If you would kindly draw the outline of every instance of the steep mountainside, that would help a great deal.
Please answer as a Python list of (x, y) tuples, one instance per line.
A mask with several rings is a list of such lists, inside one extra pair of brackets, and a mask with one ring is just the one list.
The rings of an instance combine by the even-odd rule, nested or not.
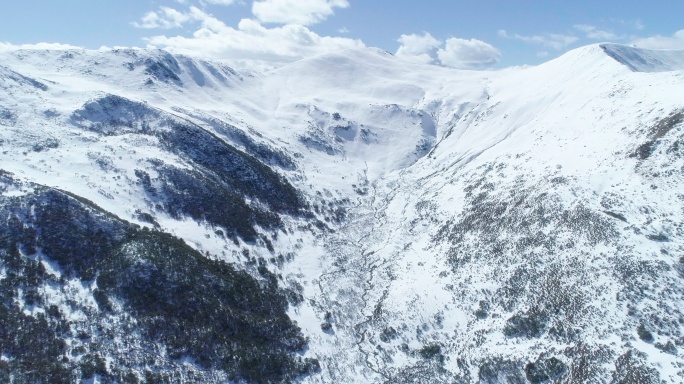
[(684, 380), (684, 311), (684, 188), (684, 53), (605, 44), (583, 47), (537, 67), (478, 72), (409, 64), (379, 50), (352, 50), (306, 59), (263, 74), (242, 74), (222, 64), (153, 50), (61, 51), (14, 51), (0, 53), (0, 337), (0, 377), (2, 381), (55, 383), (92, 379), (96, 382), (515, 383), (676, 383)]

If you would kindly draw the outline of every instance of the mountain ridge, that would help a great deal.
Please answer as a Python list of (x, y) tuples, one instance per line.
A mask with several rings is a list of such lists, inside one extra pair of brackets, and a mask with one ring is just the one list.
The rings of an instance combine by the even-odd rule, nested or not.
[(606, 54), (625, 65), (633, 71), (638, 72), (660, 72), (680, 70), (684, 69), (682, 63), (684, 59), (684, 53), (679, 50), (662, 50), (656, 51), (614, 44), (601, 44), (600, 46)]
[[(96, 252), (83, 249), (61, 229), (22, 212), (0, 223), (17, 231), (2, 238), (0, 283), (19, 309), (5, 305), (7, 316), (47, 329), (45, 339), (60, 347), (45, 350), (65, 361), (54, 372), (72, 371), (76, 378), (116, 382), (202, 380), (209, 382), (531, 382), (677, 382), (684, 373), (679, 349), (684, 345), (683, 285), (684, 213), (680, 182), (684, 167), (684, 98), (680, 55), (607, 44), (585, 46), (536, 67), (477, 72), (406, 63), (381, 51), (353, 50), (310, 58), (268, 72), (244, 74), (221, 64), (155, 50), (0, 52), (0, 151), (3, 209), (19, 212), (46, 187), (76, 198), (68, 204), (59, 199), (48, 209), (90, 213), (93, 205), (136, 234), (123, 249), (104, 232), (87, 236), (106, 254), (162, 278), (154, 291), (162, 316), (176, 297), (196, 309), (197, 321), (187, 323), (199, 339), (182, 332), (186, 319), (166, 324), (139, 308), (140, 293), (105, 279), (102, 287), (88, 274), (57, 283), (39, 268), (65, 270), (76, 254), (97, 261)], [(210, 304), (177, 288), (190, 287), (209, 296), (234, 278), (264, 289), (262, 301), (277, 303), (270, 309), (280, 333), (259, 316), (236, 348), (224, 337), (215, 338), (218, 356), (198, 347), (197, 340), (206, 340), (206, 319), (215, 318), (217, 310), (236, 311), (235, 303)], [(3, 348), (0, 375), (23, 378), (21, 350)], [(116, 327), (147, 330), (123, 343)], [(279, 357), (269, 356), (267, 344), (283, 335)], [(93, 324), (108, 324), (111, 340), (89, 331)], [(149, 283), (139, 275), (120, 273), (139, 289)], [(192, 260), (192, 277), (178, 271), (185, 259)], [(59, 248), (46, 248), (38, 230), (53, 244), (66, 235)], [(98, 260), (92, 273), (113, 274)], [(126, 345), (137, 345), (143, 355), (128, 354)], [(193, 279), (207, 273), (209, 284)], [(8, 278), (40, 274), (41, 279)], [(240, 308), (262, 310), (256, 302)], [(262, 341), (249, 349), (250, 336)], [(235, 358), (243, 352), (257, 360)], [(63, 283), (62, 292), (48, 287)], [(78, 213), (86, 223), (90, 214)]]

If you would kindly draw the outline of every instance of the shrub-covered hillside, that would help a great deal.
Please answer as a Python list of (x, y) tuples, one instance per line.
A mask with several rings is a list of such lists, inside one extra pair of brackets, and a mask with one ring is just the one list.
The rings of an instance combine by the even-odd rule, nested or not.
[[(29, 193), (12, 197), (0, 197), (0, 334), (0, 382), (69, 383), (96, 376), (104, 382), (199, 382), (211, 379), (220, 381), (283, 382), (318, 371), (318, 361), (301, 358), (298, 353), (306, 348), (307, 341), (286, 314), (288, 302), (276, 279), (256, 279), (226, 263), (208, 259), (175, 237), (127, 223), (103, 211), (88, 201), (57, 190), (35, 185), (23, 185)], [(3, 181), (6, 188), (17, 184), (6, 174)]]

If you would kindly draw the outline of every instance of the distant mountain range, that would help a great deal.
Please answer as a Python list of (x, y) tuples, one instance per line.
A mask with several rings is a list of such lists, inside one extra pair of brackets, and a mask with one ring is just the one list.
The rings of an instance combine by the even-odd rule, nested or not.
[(0, 381), (18, 383), (243, 383), (680, 383), (684, 376), (684, 51), (653, 51), (612, 44), (581, 47), (543, 65), (491, 71), (467, 71), (407, 63), (379, 49), (350, 50), (305, 59), (268, 72), (238, 71), (220, 63), (156, 50), (17, 50), (0, 54)]

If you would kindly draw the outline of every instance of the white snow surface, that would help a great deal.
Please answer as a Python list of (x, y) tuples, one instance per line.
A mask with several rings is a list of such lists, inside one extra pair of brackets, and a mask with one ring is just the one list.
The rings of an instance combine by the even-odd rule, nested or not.
[(651, 50), (615, 44), (601, 44), (601, 48), (611, 57), (633, 70), (637, 72), (664, 72), (684, 69), (684, 51), (678, 50)]
[[(396, 382), (433, 363), (419, 354), (425, 346), (440, 344), (445, 376), (475, 381), (483, 380), (481, 367), (488, 358), (503, 358), (523, 364), (554, 356), (572, 368), (577, 340), (552, 336), (553, 319), (538, 337), (516, 337), (505, 333), (508, 320), (539, 305), (567, 312), (566, 298), (578, 312), (565, 323), (589, 349), (607, 348), (610, 358), (596, 367), (601, 382), (610, 378), (618, 357), (631, 348), (645, 353), (643, 360), (666, 382), (683, 382), (684, 364), (681, 354), (664, 352), (659, 346), (672, 342), (681, 350), (684, 345), (683, 279), (684, 233), (684, 149), (675, 146), (684, 142), (684, 126), (677, 116), (684, 111), (684, 51), (651, 51), (608, 43), (580, 48), (539, 66), (495, 71), (466, 71), (407, 63), (376, 49), (348, 50), (307, 59), (264, 73), (242, 74), (222, 64), (155, 50), (19, 50), (0, 53), (0, 168), (25, 181), (51, 186), (82, 196), (123, 219), (143, 225), (134, 213), (138, 210), (154, 212), (133, 173), (152, 157), (183, 168), (185, 160), (160, 148), (154, 139), (130, 134), (103, 136), (79, 126), (73, 112), (105, 95), (117, 95), (197, 123), (227, 141), (231, 140), (208, 121), (215, 119), (233, 125), (258, 142), (280, 149), (296, 159), (297, 170), (279, 170), (316, 205), (349, 199), (347, 219), (328, 234), (299, 230), (297, 219), (287, 224), (293, 230), (273, 243), (277, 253), (294, 253), (294, 259), (276, 272), (303, 286), (305, 302), (289, 311), (311, 342), (305, 355), (321, 359), (322, 372), (303, 381), (320, 383)], [(532, 213), (535, 204), (548, 204), (549, 213), (595, 211), (616, 230), (610, 239), (591, 242), (593, 227), (572, 232), (554, 219), (534, 229), (572, 247), (505, 249), (495, 255), (479, 236), (492, 235), (506, 244), (515, 244), (527, 235), (513, 226), (492, 234), (468, 231), (454, 244), (451, 226), (481, 208), (484, 220), (503, 222), (519, 212)], [(269, 251), (247, 243), (239, 246), (216, 236), (208, 226), (155, 213), (160, 227), (213, 256), (239, 265), (241, 247), (269, 259)], [(638, 275), (635, 290), (625, 282), (620, 256), (655, 273)], [(179, 77), (164, 82), (144, 71), (149, 62), (167, 63)], [(500, 294), (515, 288), (519, 274), (534, 276), (522, 286), (519, 300), (501, 305)], [(641, 323), (652, 329), (655, 341), (645, 343), (636, 332)], [(327, 311), (332, 315), (333, 332), (320, 330)], [(492, 214), (489, 205), (516, 200), (522, 208), (509, 204)], [(568, 296), (557, 300), (543, 291), (554, 287)], [(653, 142), (649, 156), (639, 156), (638, 149), (647, 142)], [(491, 306), (484, 318), (475, 315), (482, 301)], [(392, 328), (399, 334), (387, 342), (381, 333)], [(662, 132), (663, 120), (674, 116), (672, 126)], [(0, 192), (9, 195), (27, 193), (1, 187)]]

